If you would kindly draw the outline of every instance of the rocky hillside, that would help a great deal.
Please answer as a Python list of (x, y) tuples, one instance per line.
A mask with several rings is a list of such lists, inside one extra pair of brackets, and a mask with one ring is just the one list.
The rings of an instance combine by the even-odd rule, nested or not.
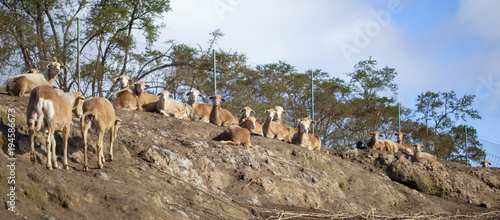
[[(0, 206), (0, 219), (269, 219), (290, 218), (299, 219), (344, 218), (452, 218), (463, 219), (472, 218), (495, 219), (500, 216), (500, 169), (467, 167), (454, 163), (442, 162), (436, 167), (412, 162), (403, 154), (359, 149), (358, 153), (332, 149), (324, 149), (320, 152), (312, 151), (271, 139), (255, 136), (251, 138), (253, 148), (222, 144), (215, 139), (225, 128), (201, 122), (184, 121), (163, 117), (158, 114), (141, 112), (116, 111), (122, 122), (114, 148), (115, 161), (106, 161), (103, 169), (98, 169), (95, 152), (96, 132), (91, 133), (89, 161), (90, 171), (83, 171), (83, 143), (75, 117), (69, 144), (69, 170), (46, 170), (45, 165), (45, 139), (43, 134), (37, 133), (36, 148), (39, 159), (33, 166), (29, 159), (29, 144), (25, 114), (28, 98), (12, 97), (2, 93), (0, 97), (0, 108), (3, 152), (8, 153), (8, 113), (15, 111), (16, 143), (15, 166), (6, 166), (12, 163), (7, 154), (0, 156)], [(105, 135), (105, 157), (109, 159), (109, 136)], [(60, 136), (56, 136), (58, 147), (57, 155), (62, 155)], [(15, 207), (11, 206), (10, 195), (14, 186)], [(15, 184), (8, 181), (15, 178)]]

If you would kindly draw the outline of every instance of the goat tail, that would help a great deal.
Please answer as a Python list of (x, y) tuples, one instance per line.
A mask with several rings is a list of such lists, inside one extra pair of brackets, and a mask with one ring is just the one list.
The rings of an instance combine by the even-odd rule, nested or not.
[[(83, 114), (81, 118), (81, 124), (80, 124), (82, 129), (88, 126), (95, 117), (95, 115), (91, 112), (87, 112)], [(86, 120), (88, 116), (88, 121), (86, 121)]]

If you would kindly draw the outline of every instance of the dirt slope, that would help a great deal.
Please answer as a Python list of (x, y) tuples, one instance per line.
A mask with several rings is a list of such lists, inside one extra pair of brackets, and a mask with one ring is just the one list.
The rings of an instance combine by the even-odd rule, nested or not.
[[(0, 200), (0, 219), (200, 219), (274, 219), (289, 217), (298, 219), (337, 218), (408, 218), (417, 216), (430, 219), (439, 217), (460, 219), (478, 217), (484, 219), (497, 219), (500, 214), (500, 168), (472, 168), (453, 163), (441, 163), (436, 167), (411, 162), (404, 154), (365, 150), (350, 154), (340, 150), (324, 149), (320, 152), (312, 151), (271, 139), (255, 136), (251, 138), (253, 148), (221, 144), (215, 139), (225, 128), (210, 124), (165, 118), (155, 113), (116, 111), (122, 123), (114, 149), (115, 161), (106, 161), (102, 170), (98, 169), (94, 148), (90, 147), (89, 172), (83, 171), (82, 139), (75, 118), (69, 143), (70, 170), (46, 170), (45, 165), (45, 136), (38, 132), (36, 140), (38, 160), (34, 166), (29, 160), (29, 140), (27, 134), (25, 114), (28, 98), (12, 97), (1, 93), (0, 106), (3, 151), (7, 152), (6, 144), (8, 111), (14, 108), (17, 128), (15, 174), (16, 214), (8, 211), (9, 189), (8, 179), (10, 175), (8, 155), (0, 156)], [(108, 158), (109, 136), (105, 136), (105, 157)], [(96, 142), (96, 132), (91, 132), (90, 146), (94, 146)], [(58, 155), (62, 155), (60, 139), (58, 135)]]

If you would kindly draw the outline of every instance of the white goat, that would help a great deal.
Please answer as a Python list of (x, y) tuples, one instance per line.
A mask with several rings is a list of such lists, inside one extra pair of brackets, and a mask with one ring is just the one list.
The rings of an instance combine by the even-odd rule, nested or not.
[(240, 114), (241, 112), (242, 114), (239, 119), (239, 122), (240, 126), (245, 127), (241, 125), (245, 124), (244, 123), (243, 120), (246, 119), (247, 119), (251, 116), (251, 112), (252, 113), (256, 114), (255, 113), (249, 106), (246, 106), (240, 110)]
[(72, 119), (72, 112), (79, 117), (82, 115), (82, 103), (85, 98), (79, 92), (70, 92), (66, 93), (49, 85), (43, 85), (37, 87), (32, 90), (27, 108), (27, 123), (29, 130), (31, 149), (30, 157), (33, 164), (36, 160), (36, 157), (34, 145), (34, 132), (42, 130), (48, 132), (47, 143), (47, 162), (46, 166), (50, 171), (52, 168), (52, 162), (56, 168), (58, 168), (56, 155), (55, 151), (56, 147), (56, 142), (54, 136), (55, 131), (63, 130), (63, 163), (64, 169), (68, 169), (67, 154), (67, 144), (70, 131), (70, 127)]
[(117, 134), (117, 131), (121, 122), (122, 121), (115, 116), (115, 111), (113, 107), (109, 101), (103, 98), (99, 97), (94, 97), (84, 101), (82, 109), (83, 111), (83, 115), (80, 120), (81, 130), (82, 135), (84, 142), (84, 167), (85, 171), (88, 171), (87, 143), (87, 135), (92, 123), (99, 133), (96, 153), (97, 151), (98, 165), (101, 170), (103, 167), (103, 163), (105, 162), (103, 150), (103, 143), (104, 133), (109, 130), (110, 138), (110, 146), (109, 150), (110, 160), (113, 161), (113, 144)]
[(210, 123), (210, 115), (213, 107), (211, 104), (203, 103), (199, 103), (198, 98), (198, 97), (202, 97), (203, 99), (203, 94), (201, 94), (197, 89), (193, 89), (185, 95), (189, 96), (188, 103), (191, 107), (193, 111), (192, 112), (191, 116), (192, 120), (202, 120), (203, 122)]
[[(22, 96), (29, 96), (28, 94), (36, 87), (42, 85), (46, 85), (53, 86), (54, 83), (58, 74), (60, 74), (61, 69), (64, 69), (65, 67), (57, 62), (53, 62), (47, 65), (48, 71), (44, 74), (39, 74), (37, 69), (35, 73), (21, 74), (13, 77), (7, 81), (6, 89), (9, 94), (13, 96), (15, 95)], [(33, 69), (30, 71), (34, 72)]]
[(191, 112), (191, 107), (188, 105), (177, 100), (176, 100), (169, 98), (174, 96), (168, 92), (169, 91), (164, 90), (156, 95), (160, 98), (156, 104), (156, 111), (163, 115), (167, 115), (179, 119), (190, 118)]
[(120, 86), (120, 89), (129, 89), (130, 87), (130, 85), (134, 84), (134, 80), (125, 75), (122, 75), (118, 77), (113, 80)]

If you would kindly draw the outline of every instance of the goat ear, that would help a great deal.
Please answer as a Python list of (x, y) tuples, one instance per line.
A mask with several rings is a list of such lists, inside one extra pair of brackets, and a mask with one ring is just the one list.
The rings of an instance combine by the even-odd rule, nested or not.
[(78, 98), (84, 100), (85, 100), (85, 96), (81, 95), (79, 95)]
[(241, 108), (240, 113), (242, 113), (246, 110), (244, 109), (242, 109)]
[(268, 113), (268, 110), (265, 110), (264, 113)]
[(282, 113), (283, 114), (288, 114), (288, 112), (284, 110)]
[(172, 99), (173, 95), (174, 94), (169, 94), (169, 98), (170, 96)]
[(184, 95), (188, 96), (191, 95), (191, 92), (188, 92)]
[(226, 100), (223, 98), (221, 98), (221, 101), (225, 102)]
[(208, 99), (213, 99), (214, 97), (213, 96), (209, 96)]
[(398, 135), (398, 133), (394, 133), (394, 135)]
[(318, 123), (314, 120), (310, 122), (312, 123), (310, 124), (313, 124)]
[(252, 110), (250, 112), (255, 114), (255, 112), (256, 111)]
[(146, 84), (145, 86), (146, 88), (150, 88), (151, 86)]
[(63, 65), (62, 66), (61, 64), (60, 69), (65, 69), (67, 67)]
[(262, 119), (258, 118), (257, 117), (256, 122), (260, 122), (259, 123), (262, 121), (260, 120)]
[(205, 98), (203, 94), (199, 93), (201, 94), (198, 95), (204, 99)]
[(402, 135), (405, 137), (408, 135), (404, 134)]
[(156, 96), (160, 97), (161, 95), (161, 93), (157, 93)]
[(133, 84), (134, 82), (134, 80), (129, 78), (129, 80), (128, 78), (129, 84)]

